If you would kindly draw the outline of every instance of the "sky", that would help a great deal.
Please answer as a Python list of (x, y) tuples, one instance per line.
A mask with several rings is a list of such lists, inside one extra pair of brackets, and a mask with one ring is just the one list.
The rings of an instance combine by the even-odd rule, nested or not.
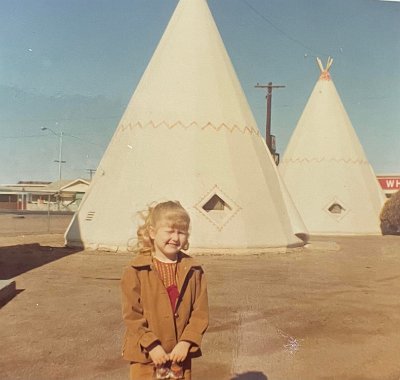
[[(90, 178), (90, 172), (96, 168), (177, 4), (176, 0), (0, 0), (0, 184), (9, 184), (21, 181), (54, 181), (58, 179), (59, 137), (62, 131), (62, 179)], [(258, 83), (264, 84), (270, 82), (287, 87), (274, 90), (272, 101), (272, 132), (276, 137), (278, 152), (282, 155), (319, 76), (319, 71), (315, 59), (319, 56), (325, 64), (329, 55), (334, 59), (330, 73), (355, 130), (373, 168), (377, 174), (400, 172), (400, 2), (371, 0), (209, 0), (208, 3), (261, 132), (265, 134), (265, 91), (254, 87)]]

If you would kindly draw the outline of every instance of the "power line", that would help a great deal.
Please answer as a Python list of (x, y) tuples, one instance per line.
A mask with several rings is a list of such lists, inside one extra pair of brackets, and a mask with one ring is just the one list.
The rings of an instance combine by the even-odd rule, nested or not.
[(120, 115), (116, 116), (100, 117), (85, 117), (59, 118), (35, 118), (13, 119), (4, 119), (0, 118), (0, 122), (41, 122), (62, 121), (75, 121), (96, 120), (113, 120), (118, 119), (122, 116)]
[[(39, 138), (47, 137), (47, 135), (39, 134), (41, 135), (30, 135), (10, 136), (0, 136), (0, 139), (17, 139), (32, 138), (41, 137)], [(92, 142), (77, 136), (72, 135), (67, 133), (63, 133), (64, 136), (66, 136), (74, 138), (83, 142), (87, 144), (94, 145), (99, 147), (104, 148), (104, 145), (99, 144), (95, 143)]]
[(97, 146), (105, 148), (103, 147), (105, 146), (98, 144), (94, 143), (87, 140), (70, 134), (64, 133), (65, 136), (71, 137), (82, 141), (88, 144), (94, 145)]
[(314, 54), (315, 57), (319, 55), (323, 55), (327, 56), (330, 55), (326, 53), (320, 54), (316, 52), (310, 47), (305, 44), (301, 41), (297, 39), (294, 38), (276, 25), (263, 15), (246, 0), (242, 0), (242, 2), (246, 4), (251, 10), (263, 20), (269, 24), (270, 26), (283, 35), (288, 39), (293, 42), (306, 49), (310, 52)]
[(0, 139), (15, 139), (24, 138), (28, 138), (43, 137), (43, 135), (23, 135), (19, 136), (0, 136)]

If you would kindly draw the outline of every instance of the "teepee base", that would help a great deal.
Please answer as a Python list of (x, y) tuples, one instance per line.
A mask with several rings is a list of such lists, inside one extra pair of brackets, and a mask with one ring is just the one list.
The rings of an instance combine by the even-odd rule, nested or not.
[[(260, 247), (238, 248), (191, 248), (187, 253), (195, 256), (202, 255), (255, 255), (269, 253), (285, 253), (292, 249), (301, 248), (305, 246), (306, 242), (300, 241), (297, 243), (292, 243), (285, 247)], [(85, 244), (81, 242), (67, 241), (66, 246), (70, 248), (78, 248), (83, 250), (111, 252), (116, 253), (128, 253), (133, 251), (132, 247), (111, 245), (103, 245), (94, 243), (92, 244)]]

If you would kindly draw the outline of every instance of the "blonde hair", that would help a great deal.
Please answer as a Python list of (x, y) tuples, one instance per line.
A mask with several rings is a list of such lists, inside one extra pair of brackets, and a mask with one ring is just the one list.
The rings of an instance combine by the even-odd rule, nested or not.
[[(187, 212), (178, 201), (168, 201), (159, 203), (155, 206), (151, 206), (145, 211), (139, 213), (144, 221), (144, 223), (137, 228), (137, 243), (134, 252), (140, 254), (151, 252), (154, 248), (154, 243), (150, 236), (150, 228), (156, 228), (158, 222), (162, 219), (167, 220), (171, 227), (180, 229), (189, 230), (190, 218)], [(189, 247), (189, 242), (182, 248), (186, 251)]]

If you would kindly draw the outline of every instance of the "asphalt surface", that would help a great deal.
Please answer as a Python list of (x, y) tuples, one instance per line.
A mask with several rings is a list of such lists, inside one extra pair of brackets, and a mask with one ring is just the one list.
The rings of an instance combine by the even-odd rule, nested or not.
[[(325, 380), (329, 379), (352, 380), (400, 380), (400, 236), (315, 238), (308, 247), (287, 252), (246, 255), (199, 255), (197, 259), (204, 264), (209, 286), (210, 312), (210, 326), (204, 338), (203, 357), (195, 360), (193, 366), (194, 380)], [(119, 282), (122, 269), (130, 259), (130, 255), (91, 251), (78, 251), (63, 247), (62, 234), (0, 236), (0, 280), (15, 279), (18, 293), (0, 309), (0, 376), (1, 380), (93, 379), (128, 380), (128, 365), (121, 359), (120, 350), (124, 327), (121, 319)]]

